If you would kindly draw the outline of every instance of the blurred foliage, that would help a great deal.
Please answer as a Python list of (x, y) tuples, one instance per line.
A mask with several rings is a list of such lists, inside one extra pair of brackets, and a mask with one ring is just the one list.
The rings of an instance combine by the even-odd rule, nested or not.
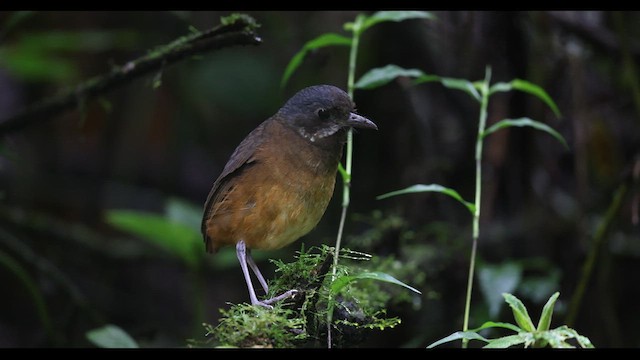
[(139, 347), (135, 340), (130, 337), (126, 332), (116, 325), (105, 325), (105, 326), (86, 332), (87, 339), (97, 346), (103, 348), (137, 348)]
[(7, 43), (0, 43), (0, 66), (11, 72), (15, 76), (24, 80), (33, 82), (44, 81), (67, 83), (80, 80), (80, 74), (73, 53), (98, 53), (113, 49), (128, 50), (133, 49), (138, 40), (136, 32), (125, 30), (116, 31), (110, 30), (84, 30), (80, 32), (56, 31), (38, 32), (23, 34), (17, 39)]
[(111, 210), (106, 213), (106, 222), (117, 228), (147, 240), (163, 248), (168, 252), (178, 257), (187, 265), (192, 268), (197, 268), (205, 258), (206, 253), (202, 251), (203, 243), (202, 236), (200, 232), (201, 211), (190, 204), (175, 198), (171, 198), (167, 201), (164, 214), (153, 214), (145, 212), (130, 210)]

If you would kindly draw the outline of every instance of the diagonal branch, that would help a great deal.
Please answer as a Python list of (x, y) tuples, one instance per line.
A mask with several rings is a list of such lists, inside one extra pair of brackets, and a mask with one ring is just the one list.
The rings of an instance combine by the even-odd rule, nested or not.
[(254, 31), (259, 26), (252, 17), (245, 15), (232, 15), (221, 20), (221, 25), (204, 31), (181, 37), (168, 44), (153, 49), (146, 55), (118, 67), (114, 67), (109, 73), (92, 78), (76, 86), (51, 97), (42, 100), (5, 119), (0, 122), (0, 135), (19, 130), (34, 123), (44, 121), (82, 104), (88, 100), (142, 76), (165, 67), (193, 55), (198, 55), (228, 47), (240, 45), (260, 45), (261, 39)]

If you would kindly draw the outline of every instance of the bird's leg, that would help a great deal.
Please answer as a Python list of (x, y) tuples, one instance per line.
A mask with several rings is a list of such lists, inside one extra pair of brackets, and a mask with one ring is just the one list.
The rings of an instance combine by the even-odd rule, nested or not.
[(246, 256), (247, 262), (250, 268), (252, 269), (261, 285), (267, 295), (268, 295), (268, 287), (267, 283), (264, 278), (259, 269), (253, 258), (252, 258), (250, 249), (246, 249)]
[[(250, 276), (248, 269), (247, 262), (247, 257), (252, 258), (248, 256), (246, 246), (243, 240), (240, 240), (236, 245), (236, 252), (248, 289), (250, 298), (252, 305), (259, 305), (267, 307), (271, 307), (270, 305), (262, 303), (257, 299)], [(252, 259), (251, 262), (254, 263)]]
[(286, 291), (286, 292), (280, 295), (264, 301), (259, 301), (256, 296), (252, 283), (248, 269), (248, 267), (251, 267), (262, 286), (265, 291), (268, 295), (268, 288), (265, 280), (258, 268), (250, 253), (250, 250), (246, 248), (246, 245), (242, 239), (236, 245), (236, 253), (242, 269), (249, 292), (250, 298), (252, 305), (258, 305), (270, 308), (272, 308), (271, 304), (285, 299), (295, 295), (298, 291), (294, 289)]

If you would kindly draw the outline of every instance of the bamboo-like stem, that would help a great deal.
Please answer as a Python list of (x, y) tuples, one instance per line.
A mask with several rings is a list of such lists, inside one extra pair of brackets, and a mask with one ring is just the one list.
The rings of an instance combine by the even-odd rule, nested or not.
[[(479, 225), (481, 204), (482, 164), (483, 136), (486, 127), (488, 100), (489, 96), (489, 86), (491, 75), (491, 67), (486, 68), (484, 83), (482, 83), (481, 94), (481, 103), (475, 153), (475, 165), (476, 169), (475, 186), (475, 201), (474, 199), (475, 210), (473, 216), (472, 245), (468, 275), (467, 290), (465, 302), (465, 307), (463, 325), (463, 331), (468, 331), (470, 307), (473, 284), (477, 246), (480, 233)], [(468, 339), (463, 339), (462, 346), (466, 349), (468, 343)]]
[[(347, 212), (350, 201), (350, 192), (352, 163), (353, 141), (353, 132), (350, 128), (347, 134), (345, 167), (342, 173), (343, 187), (342, 208), (334, 253), (331, 281), (335, 280), (344, 227)], [(358, 15), (354, 22), (352, 30), (353, 33), (349, 59), (349, 66), (347, 90), (349, 95), (353, 100), (355, 72), (359, 39), (363, 22), (365, 18), (363, 15)], [(333, 310), (332, 297), (330, 293), (328, 303), (330, 304), (327, 316), (327, 347), (331, 349), (332, 345), (331, 329)]]

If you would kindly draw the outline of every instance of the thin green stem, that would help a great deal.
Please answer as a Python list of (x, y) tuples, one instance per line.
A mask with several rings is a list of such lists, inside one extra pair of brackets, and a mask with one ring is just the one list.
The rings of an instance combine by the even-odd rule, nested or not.
[[(352, 129), (349, 129), (347, 134), (345, 172), (343, 176), (343, 188), (342, 211), (335, 245), (331, 283), (336, 279), (338, 261), (346, 215), (350, 200), (350, 190), (352, 163), (353, 141)], [(350, 51), (347, 91), (350, 97), (353, 99), (355, 71), (359, 38), (361, 34), (361, 30), (365, 17), (364, 15), (358, 15), (355, 20), (352, 31), (353, 33)], [(333, 313), (331, 304), (327, 316), (327, 344), (328, 348), (332, 348), (331, 331), (332, 317)], [(330, 293), (328, 303), (332, 304), (332, 296)]]
[[(475, 187), (475, 210), (473, 215), (472, 246), (470, 263), (468, 275), (467, 290), (465, 304), (465, 309), (463, 325), (463, 331), (469, 330), (469, 316), (472, 290), (473, 284), (477, 246), (480, 232), (479, 229), (479, 224), (481, 204), (482, 164), (483, 136), (486, 127), (487, 111), (489, 95), (489, 86), (491, 75), (491, 67), (486, 68), (484, 83), (482, 83), (481, 94), (482, 95), (477, 139), (475, 153), (476, 176)], [(468, 343), (468, 339), (463, 339), (462, 345), (465, 349)]]

